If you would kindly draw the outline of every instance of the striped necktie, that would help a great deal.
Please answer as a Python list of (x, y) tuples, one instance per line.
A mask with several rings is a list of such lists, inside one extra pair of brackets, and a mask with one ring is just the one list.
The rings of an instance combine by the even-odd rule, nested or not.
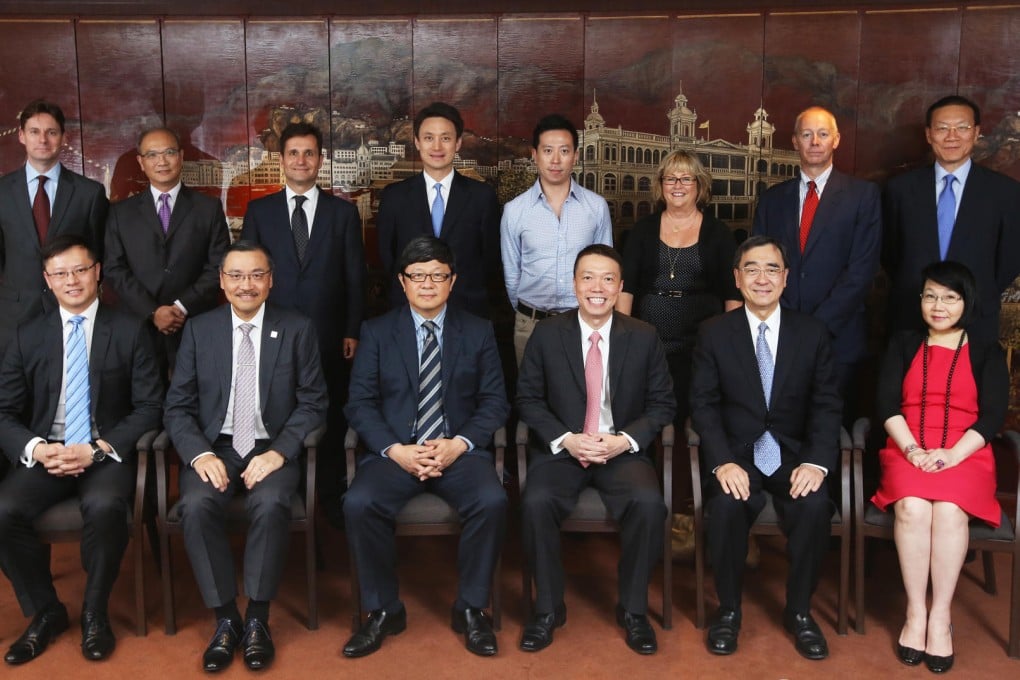
[(69, 322), (72, 326), (66, 345), (65, 425), (65, 445), (91, 442), (91, 423), (90, 384), (87, 348), (83, 325), (86, 317), (79, 315), (70, 318)]
[(433, 321), (427, 320), (421, 325), (426, 334), (422, 348), (419, 375), (419, 396), (416, 426), (416, 442), (420, 444), (427, 440), (435, 439), (444, 436), (444, 422), (442, 406), (442, 387), (441, 354), (436, 335), (437, 326)]

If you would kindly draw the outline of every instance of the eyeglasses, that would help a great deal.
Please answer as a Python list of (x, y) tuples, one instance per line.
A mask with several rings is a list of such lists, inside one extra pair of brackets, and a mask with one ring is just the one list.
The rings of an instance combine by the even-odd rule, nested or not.
[(825, 129), (815, 131), (811, 130), (802, 130), (797, 132), (796, 135), (801, 141), (809, 143), (816, 135), (819, 140), (827, 140), (833, 136), (832, 132)]
[(271, 270), (266, 271), (258, 270), (249, 273), (245, 273), (234, 271), (222, 271), (223, 275), (230, 281), (234, 283), (239, 283), (250, 280), (255, 283), (260, 283), (268, 278), (271, 274)]
[(676, 177), (672, 176), (662, 177), (662, 183), (668, 186), (673, 186), (678, 183), (684, 186), (691, 186), (697, 184), (697, 179), (690, 176)]
[(63, 270), (52, 272), (43, 271), (47, 277), (61, 282), (83, 276), (90, 270), (94, 268), (97, 264), (95, 262), (88, 266), (82, 266), (76, 267), (70, 270)]
[(932, 293), (925, 293), (920, 296), (923, 304), (929, 305), (933, 305), (939, 302), (947, 306), (953, 306), (961, 302), (963, 298), (959, 295), (954, 293), (949, 293), (942, 295), (936, 295)]
[(427, 278), (436, 283), (441, 283), (445, 282), (451, 278), (453, 274), (448, 272), (444, 273), (430, 273), (417, 272), (411, 273), (405, 272), (401, 272), (402, 276), (416, 283), (423, 283)]
[(748, 266), (741, 269), (744, 275), (749, 278), (756, 278), (763, 273), (768, 279), (777, 279), (786, 269), (775, 267), (764, 267), (766, 268)]
[(169, 148), (162, 151), (151, 150), (140, 155), (147, 161), (153, 161), (160, 157), (163, 157), (169, 160), (176, 158), (180, 154), (180, 150), (175, 148)]
[(948, 136), (950, 131), (954, 131), (961, 137), (969, 134), (973, 130), (975, 126), (970, 124), (962, 124), (954, 126), (944, 125), (938, 125), (931, 128), (933, 135), (941, 137)]

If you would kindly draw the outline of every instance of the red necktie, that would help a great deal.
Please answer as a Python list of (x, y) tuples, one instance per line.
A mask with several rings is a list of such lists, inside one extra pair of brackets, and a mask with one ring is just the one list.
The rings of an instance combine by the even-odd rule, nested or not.
[(38, 181), (37, 191), (34, 198), (32, 211), (39, 239), (40, 245), (45, 244), (50, 220), (50, 201), (44, 187), (47, 177), (39, 174)]
[[(602, 355), (599, 345), (601, 338), (597, 331), (591, 334), (590, 339), (591, 345), (585, 361), (586, 403), (585, 419), (583, 433), (593, 434), (599, 432), (599, 421), (603, 382), (603, 368)], [(587, 467), (589, 463), (581, 462), (582, 466)]]
[(816, 190), (816, 185), (814, 181), (808, 181), (808, 187), (803, 206), (800, 225), (799, 239), (800, 253), (804, 252), (815, 213), (817, 209), (819, 200)]

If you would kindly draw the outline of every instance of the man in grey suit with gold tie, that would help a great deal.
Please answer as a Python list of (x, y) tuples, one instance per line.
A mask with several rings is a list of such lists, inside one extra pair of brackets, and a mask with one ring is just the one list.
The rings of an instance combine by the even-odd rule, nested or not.
[[(242, 646), (246, 666), (253, 670), (269, 667), (276, 653), (268, 628), (269, 603), (275, 596), (286, 558), (291, 502), (302, 476), (297, 462), (305, 437), (324, 422), (328, 400), (320, 363), (317, 339), (311, 321), (297, 313), (265, 304), (272, 283), (272, 262), (263, 247), (241, 240), (228, 247), (221, 266), (220, 283), (229, 303), (190, 320), (185, 326), (166, 405), (165, 426), (183, 463), (180, 477), (182, 520), (186, 547), (205, 605), (214, 609), (218, 627), (202, 658), (206, 672), (222, 671), (231, 663), (237, 646)], [(224, 518), (225, 505), (243, 488), (250, 522), (244, 557), (244, 583), (249, 602), (243, 625), (236, 603), (236, 578)]]

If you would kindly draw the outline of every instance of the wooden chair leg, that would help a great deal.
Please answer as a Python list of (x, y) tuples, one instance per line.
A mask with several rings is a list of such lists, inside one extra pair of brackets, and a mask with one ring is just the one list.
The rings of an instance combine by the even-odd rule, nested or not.
[(493, 575), (491, 586), (491, 611), (494, 631), (501, 631), (501, 593), (500, 585), (501, 563), (502, 555), (497, 556), (497, 561)]
[(176, 631), (173, 588), (169, 539), (168, 533), (164, 530), (159, 532), (161, 560), (161, 577), (162, 583), (165, 631), (166, 635), (174, 635)]
[(307, 626), (309, 630), (317, 630), (319, 626), (318, 622), (317, 599), (317, 571), (318, 563), (316, 557), (316, 540), (314, 518), (308, 517), (309, 525), (305, 533), (306, 563), (306, 571), (308, 606), (308, 617)]
[(145, 538), (144, 523), (140, 517), (135, 519), (133, 543), (135, 579), (136, 629), (136, 635), (144, 637), (147, 633), (147, 625), (145, 607), (144, 568), (144, 544)]
[(663, 584), (662, 607), (662, 627), (666, 630), (672, 629), (672, 621), (673, 617), (672, 610), (672, 587), (673, 583), (672, 572), (672, 556), (671, 539), (672, 517), (668, 516), (666, 522), (663, 556)]
[(1010, 613), (1009, 622), (1009, 635), (1007, 651), (1009, 658), (1020, 658), (1020, 555), (1015, 548), (1011, 560), (1012, 582), (1009, 609)]
[(997, 595), (997, 587), (994, 563), (994, 556), (992, 552), (987, 550), (981, 551), (983, 564), (984, 578), (984, 589), (989, 595)]
[(850, 564), (851, 557), (850, 550), (850, 527), (848, 517), (844, 522), (843, 530), (840, 540), (840, 575), (838, 600), (837, 633), (841, 635), (847, 635), (848, 629), (848, 608)]
[(353, 613), (351, 626), (352, 632), (357, 632), (361, 625), (361, 609), (360, 586), (357, 570), (353, 554), (353, 552), (350, 557), (351, 595)]

